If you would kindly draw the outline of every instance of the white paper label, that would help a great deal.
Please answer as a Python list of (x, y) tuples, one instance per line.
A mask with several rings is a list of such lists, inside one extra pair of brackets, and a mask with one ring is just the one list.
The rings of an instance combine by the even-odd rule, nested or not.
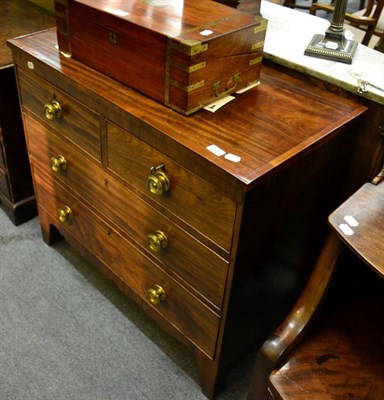
[(223, 156), (226, 152), (221, 149), (217, 146), (212, 144), (213, 145), (208, 146), (207, 149), (208, 150), (217, 156)]
[(245, 92), (259, 85), (260, 85), (260, 81), (258, 81), (237, 91), (236, 94), (240, 94)]
[(211, 112), (215, 112), (229, 102), (235, 99), (235, 97), (233, 96), (227, 96), (215, 102), (203, 107), (206, 110)]
[(339, 227), (342, 232), (347, 236), (351, 236), (355, 233), (354, 232), (349, 225), (345, 224), (340, 224)]
[(348, 216), (344, 216), (344, 220), (352, 227), (355, 227), (359, 225), (359, 224), (353, 216), (347, 215)]
[(208, 36), (214, 33), (212, 30), (204, 30), (200, 32), (200, 35), (204, 36)]
[(228, 154), (225, 155), (225, 159), (230, 160), (228, 161), (236, 162), (236, 163), (241, 161), (241, 157), (237, 156), (233, 154), (228, 153)]

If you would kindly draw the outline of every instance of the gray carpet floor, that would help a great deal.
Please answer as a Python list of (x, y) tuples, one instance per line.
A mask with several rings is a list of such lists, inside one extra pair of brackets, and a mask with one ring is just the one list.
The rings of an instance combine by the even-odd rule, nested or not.
[[(89, 263), (62, 241), (50, 247), (42, 241), (38, 217), (15, 228), (2, 209), (0, 209), (0, 400), (94, 400), (205, 399), (198, 386), (195, 360), (184, 347), (162, 332), (132, 301), (122, 294)], [(254, 357), (234, 367), (229, 377), (225, 391), (219, 396), (219, 400), (236, 400), (244, 398)]]

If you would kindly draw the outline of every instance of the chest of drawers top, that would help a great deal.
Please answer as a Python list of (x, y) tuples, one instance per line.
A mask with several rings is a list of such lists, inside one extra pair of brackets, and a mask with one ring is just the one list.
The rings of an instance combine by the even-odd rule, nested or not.
[[(234, 200), (242, 202), (245, 192), (255, 187), (261, 179), (266, 178), (304, 151), (318, 145), (341, 126), (366, 110), (363, 106), (315, 87), (267, 66), (263, 66), (260, 86), (237, 96), (235, 100), (214, 113), (202, 111), (190, 116), (183, 116), (105, 76), (73, 59), (67, 59), (58, 53), (55, 30), (51, 29), (25, 37), (13, 39), (8, 42), (13, 52), (14, 59), (18, 66), (28, 69), (59, 89), (80, 101), (92, 110), (124, 129), (205, 180), (213, 184)], [(208, 148), (212, 145), (217, 146), (225, 154), (217, 156)], [(91, 142), (90, 146), (99, 145)]]

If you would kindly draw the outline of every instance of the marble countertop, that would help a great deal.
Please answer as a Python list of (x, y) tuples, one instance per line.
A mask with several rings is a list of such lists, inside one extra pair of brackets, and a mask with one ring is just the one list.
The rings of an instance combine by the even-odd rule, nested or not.
[(340, 87), (351, 92), (358, 93), (358, 78), (366, 82), (366, 93), (359, 93), (359, 95), (384, 105), (384, 54), (362, 45), (358, 45), (351, 64), (347, 64), (304, 55), (304, 51), (315, 34), (324, 34), (330, 23), (325, 19), (262, 0), (261, 5), (261, 15), (268, 20), (267, 32), (264, 47), (264, 58), (271, 60), (279, 64), (304, 73)]

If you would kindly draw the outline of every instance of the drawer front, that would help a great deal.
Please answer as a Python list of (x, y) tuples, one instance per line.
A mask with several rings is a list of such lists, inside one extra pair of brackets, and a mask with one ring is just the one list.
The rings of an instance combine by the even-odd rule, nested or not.
[[(148, 178), (154, 183), (164, 181), (164, 173), (169, 181), (169, 189), (160, 195), (152, 194), (152, 198), (162, 206), (210, 239), (228, 252), (230, 252), (236, 208), (236, 203), (222, 194), (211, 185), (185, 169), (132, 135), (111, 123), (107, 123), (107, 158), (108, 168), (138, 189), (146, 193), (151, 194), (147, 186)], [(159, 169), (155, 172), (152, 168), (164, 165), (163, 170)]]
[(100, 116), (72, 97), (59, 90), (41, 79), (29, 73), (25, 72), (22, 68), (18, 68), (19, 81), (22, 106), (44, 120), (47, 125), (52, 129), (64, 136), (97, 160), (101, 159), (100, 122)]
[[(80, 242), (106, 265), (138, 295), (144, 301), (155, 308), (157, 312), (182, 332), (185, 336), (210, 357), (213, 359), (220, 318), (188, 291), (181, 286), (124, 238), (99, 218), (77, 198), (70, 194), (50, 176), (46, 176), (37, 167), (33, 166), (35, 184), (38, 203), (51, 217), (63, 235), (69, 234)], [(62, 221), (60, 221), (57, 212), (60, 208)]]
[(11, 195), (9, 185), (7, 174), (1, 167), (0, 170), (0, 191), (6, 196), (10, 199), (11, 199)]
[[(52, 177), (59, 180), (81, 196), (100, 212), (116, 223), (141, 246), (151, 252), (151, 256), (164, 265), (164, 267), (190, 285), (192, 290), (201, 295), (211, 303), (219, 310), (221, 308), (228, 267), (228, 263), (197, 240), (175, 224), (107, 174), (100, 167), (89, 161), (74, 149), (32, 118), (25, 116), (25, 123), (31, 160)], [(50, 160), (52, 156), (57, 158), (58, 154), (66, 159), (66, 169), (55, 175), (51, 168)]]

